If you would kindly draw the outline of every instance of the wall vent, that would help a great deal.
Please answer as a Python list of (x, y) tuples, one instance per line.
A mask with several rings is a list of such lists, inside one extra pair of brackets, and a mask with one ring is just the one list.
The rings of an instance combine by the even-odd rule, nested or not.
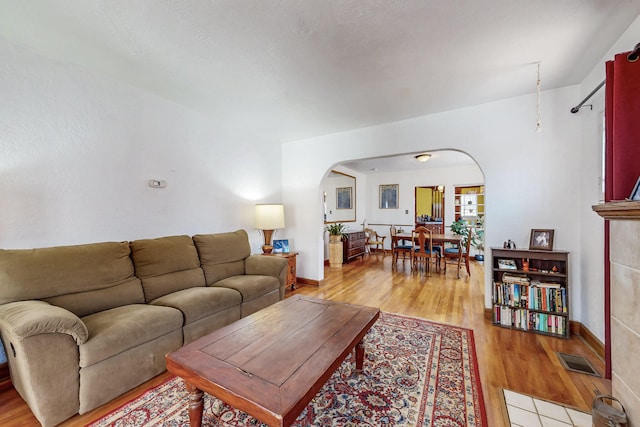
[(587, 359), (582, 356), (562, 353), (558, 352), (557, 354), (561, 363), (565, 369), (576, 372), (590, 375), (600, 377), (600, 376)]

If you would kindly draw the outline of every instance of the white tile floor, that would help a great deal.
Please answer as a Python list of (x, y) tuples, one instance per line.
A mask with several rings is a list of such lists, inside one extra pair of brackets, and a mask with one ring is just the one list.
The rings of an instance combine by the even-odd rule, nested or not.
[(591, 414), (566, 407), (562, 405), (535, 398), (508, 390), (503, 390), (505, 400), (507, 407), (511, 427), (592, 427), (592, 421)]

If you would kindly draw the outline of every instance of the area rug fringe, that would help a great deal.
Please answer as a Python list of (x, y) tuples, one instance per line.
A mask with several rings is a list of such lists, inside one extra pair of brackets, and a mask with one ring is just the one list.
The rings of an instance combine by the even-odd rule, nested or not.
[[(294, 422), (293, 426), (455, 426), (486, 427), (487, 423), (472, 330), (432, 322), (422, 319), (383, 312), (365, 338), (366, 356), (363, 375), (356, 375), (354, 355), (348, 357)], [(181, 379), (174, 377), (146, 392), (92, 424), (91, 427), (157, 426), (176, 427), (188, 426), (188, 396)], [(265, 426), (261, 422), (242, 412), (234, 409), (217, 399), (205, 394), (203, 426)]]

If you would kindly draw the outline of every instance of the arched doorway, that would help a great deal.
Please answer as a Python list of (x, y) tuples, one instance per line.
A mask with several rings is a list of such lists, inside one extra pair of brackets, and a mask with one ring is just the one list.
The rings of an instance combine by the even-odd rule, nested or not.
[[(448, 232), (450, 224), (456, 220), (455, 200), (460, 200), (460, 196), (456, 194), (456, 188), (467, 186), (484, 186), (484, 174), (474, 159), (464, 152), (453, 150), (437, 150), (429, 152), (430, 156), (427, 162), (420, 162), (415, 158), (419, 153), (410, 153), (348, 161), (336, 164), (330, 169), (339, 171), (354, 177), (358, 190), (355, 194), (355, 220), (346, 224), (352, 229), (361, 229), (366, 225), (380, 234), (388, 236), (391, 225), (409, 230), (416, 226), (416, 187), (441, 188), (443, 204), (441, 208), (441, 217), (442, 231)], [(380, 204), (386, 190), (393, 191), (398, 203)], [(324, 194), (327, 178), (322, 181), (320, 191)], [(390, 250), (390, 239), (386, 239), (385, 249)], [(481, 218), (484, 220), (484, 206)], [(325, 259), (329, 255), (325, 249)], [(326, 206), (330, 211), (332, 206)]]

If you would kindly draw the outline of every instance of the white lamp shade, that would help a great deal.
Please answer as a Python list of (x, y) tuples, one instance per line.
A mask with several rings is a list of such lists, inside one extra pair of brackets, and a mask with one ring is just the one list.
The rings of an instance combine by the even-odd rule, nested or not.
[(280, 229), (285, 227), (284, 208), (283, 204), (258, 204), (256, 207), (256, 212), (255, 229), (270, 230)]

